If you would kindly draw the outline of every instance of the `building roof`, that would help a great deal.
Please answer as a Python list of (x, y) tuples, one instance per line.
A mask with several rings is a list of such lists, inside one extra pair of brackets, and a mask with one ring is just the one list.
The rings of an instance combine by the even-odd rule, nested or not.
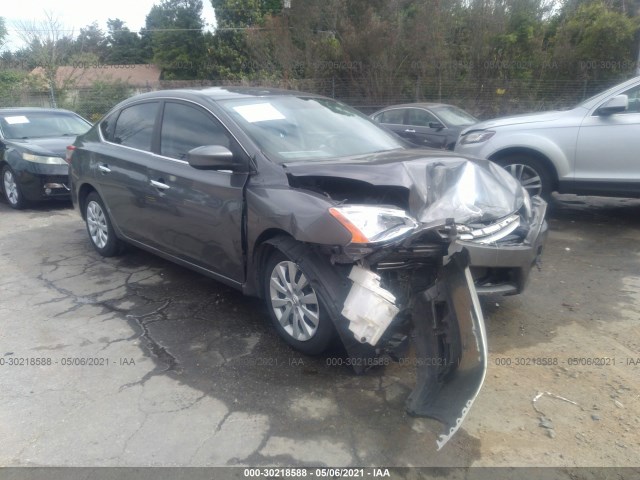
[[(124, 82), (133, 87), (158, 87), (160, 80), (161, 70), (158, 66), (150, 64), (127, 64), (123, 65), (115, 65), (59, 66), (56, 72), (56, 85), (61, 86), (67, 84), (71, 84), (77, 88), (87, 88), (97, 81), (113, 82), (120, 81)], [(31, 71), (31, 75), (44, 75), (44, 68), (38, 67)]]

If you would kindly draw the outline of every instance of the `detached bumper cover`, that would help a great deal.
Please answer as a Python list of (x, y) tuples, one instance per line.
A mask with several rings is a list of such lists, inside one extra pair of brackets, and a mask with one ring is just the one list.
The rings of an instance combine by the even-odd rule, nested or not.
[[(407, 401), (407, 410), (411, 415), (432, 417), (440, 421), (446, 426), (445, 432), (438, 437), (437, 444), (439, 450), (447, 443), (460, 427), (482, 387), (486, 375), (488, 351), (484, 319), (471, 275), (462, 255), (456, 255), (442, 269), (435, 285), (424, 293), (414, 309), (415, 339), (417, 370), (417, 384)], [(446, 303), (449, 307), (447, 316), (443, 320), (459, 338), (460, 351), (452, 353), (458, 362), (455, 368), (444, 372), (443, 376), (435, 369), (430, 367), (434, 361), (429, 344), (430, 338), (430, 326), (437, 320), (434, 316), (436, 303)]]
[[(487, 344), (483, 316), (468, 265), (468, 254), (462, 249), (448, 257), (446, 246), (434, 246), (430, 254), (433, 264), (430, 268), (435, 275), (435, 282), (425, 291), (414, 293), (397, 306), (402, 313), (410, 312), (416, 355), (417, 384), (407, 401), (407, 410), (411, 415), (432, 417), (444, 423), (446, 429), (437, 441), (438, 449), (442, 448), (460, 427), (483, 384), (487, 365)], [(396, 320), (391, 321), (386, 332), (374, 328), (381, 325), (383, 330), (387, 327), (375, 318), (370, 318), (371, 324), (357, 317), (358, 313), (365, 314), (370, 304), (362, 305), (361, 312), (357, 311), (357, 304), (347, 299), (355, 294), (361, 295), (362, 285), (351, 280), (353, 270), (361, 269), (352, 265), (332, 265), (320, 249), (285, 237), (268, 241), (299, 264), (323, 303), (339, 334), (356, 373), (364, 373), (369, 367), (380, 364), (376, 359), (387, 353), (387, 343), (398, 326)], [(380, 299), (380, 305), (385, 305), (394, 297), (374, 284), (368, 286), (366, 294), (370, 302)], [(354, 332), (375, 332), (375, 335), (354, 335)], [(444, 336), (437, 335), (442, 330), (449, 332)], [(449, 343), (442, 351), (442, 341)], [(352, 312), (344, 312), (345, 307)], [(346, 313), (354, 320), (346, 318)]]

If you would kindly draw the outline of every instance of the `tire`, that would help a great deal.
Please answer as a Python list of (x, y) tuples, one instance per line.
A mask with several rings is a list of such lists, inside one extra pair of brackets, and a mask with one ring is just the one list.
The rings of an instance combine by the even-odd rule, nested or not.
[(122, 252), (124, 244), (116, 235), (107, 211), (101, 198), (96, 192), (91, 192), (87, 197), (84, 206), (85, 219), (88, 234), (92, 245), (99, 254), (105, 257), (110, 257), (118, 255)]
[(307, 355), (317, 355), (332, 347), (335, 332), (333, 324), (314, 289), (310, 284), (301, 267), (277, 250), (269, 258), (263, 273), (264, 296), (271, 320), (277, 332), (284, 341), (295, 349)]
[(22, 193), (14, 172), (9, 165), (5, 165), (2, 169), (2, 189), (6, 200), (10, 207), (20, 210), (26, 207), (28, 203)]
[(531, 196), (538, 195), (546, 200), (550, 199), (553, 188), (553, 177), (549, 169), (542, 160), (526, 154), (517, 154), (498, 159), (496, 162), (506, 170), (521, 183)]

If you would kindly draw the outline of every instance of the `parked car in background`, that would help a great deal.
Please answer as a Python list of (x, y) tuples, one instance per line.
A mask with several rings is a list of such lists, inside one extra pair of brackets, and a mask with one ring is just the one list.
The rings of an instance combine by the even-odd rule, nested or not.
[(17, 209), (23, 208), (30, 202), (56, 198), (69, 198), (68, 177), (68, 165), (65, 160), (66, 146), (73, 142), (76, 136), (85, 132), (91, 127), (90, 123), (78, 115), (70, 111), (59, 109), (29, 108), (0, 108), (0, 169), (2, 177), (1, 188), (5, 198), (11, 207)]
[(480, 123), (464, 130), (455, 148), (457, 153), (490, 159), (508, 170), (533, 195), (538, 194), (547, 197), (553, 192), (609, 196), (640, 197), (640, 76), (613, 87), (582, 102), (570, 110), (546, 112), (500, 118)]
[(435, 103), (414, 103), (390, 106), (370, 115), (373, 119), (411, 143), (417, 146), (452, 150), (461, 131), (465, 128), (480, 121), (473, 116), (460, 108), (451, 105)]
[[(472, 161), (449, 152), (412, 148), (364, 115), (332, 99), (291, 91), (226, 87), (197, 90), (160, 91), (138, 95), (119, 104), (68, 149), (72, 198), (82, 214), (92, 246), (104, 257), (119, 254), (125, 241), (264, 299), (275, 331), (292, 347), (307, 354), (319, 354), (340, 338), (357, 372), (379, 363), (380, 355), (397, 353), (412, 337), (421, 358), (418, 386), (407, 403), (410, 413), (437, 417), (450, 427), (438, 444), (444, 444), (459, 426), (482, 383), (487, 361), (483, 319), (468, 262), (489, 280), (485, 287), (494, 288), (501, 282), (511, 294), (522, 290), (533, 263), (540, 256), (546, 232), (544, 201), (531, 198), (506, 171), (485, 160)], [(446, 402), (434, 402), (441, 393)]]

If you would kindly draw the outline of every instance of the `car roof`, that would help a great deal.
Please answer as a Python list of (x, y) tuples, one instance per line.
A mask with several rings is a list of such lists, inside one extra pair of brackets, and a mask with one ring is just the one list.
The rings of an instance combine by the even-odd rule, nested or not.
[(438, 103), (421, 102), (417, 103), (408, 103), (388, 106), (381, 109), (376, 113), (392, 109), (401, 108), (425, 108), (448, 107), (454, 107), (454, 105), (447, 104), (443, 103)]
[(12, 114), (16, 114), (41, 113), (67, 113), (77, 115), (76, 113), (65, 109), (53, 108), (27, 107), (11, 107), (7, 108), (0, 108), (0, 115)]
[(319, 95), (292, 90), (274, 88), (254, 87), (232, 86), (226, 86), (222, 87), (209, 87), (182, 89), (160, 90), (142, 94), (131, 97), (126, 100), (135, 100), (157, 98), (165, 98), (169, 96), (184, 97), (184, 98), (205, 97), (215, 101), (231, 99), (258, 97), (281, 96), (297, 96), (321, 98), (326, 98)]

